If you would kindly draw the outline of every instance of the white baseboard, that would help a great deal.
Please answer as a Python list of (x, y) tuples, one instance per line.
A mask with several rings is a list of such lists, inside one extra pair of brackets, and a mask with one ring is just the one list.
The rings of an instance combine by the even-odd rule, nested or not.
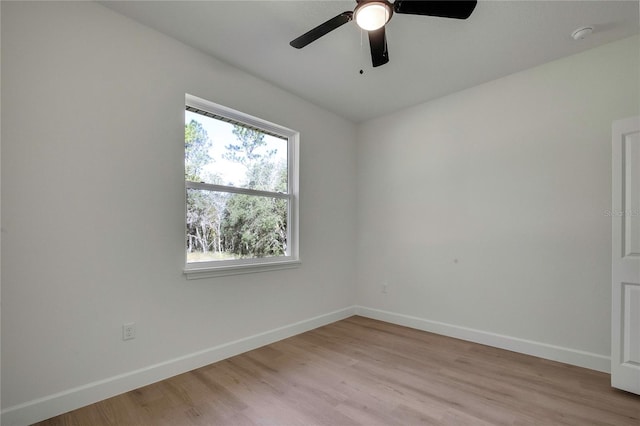
[(346, 308), (230, 342), (140, 369), (91, 383), (8, 408), (1, 412), (0, 423), (4, 426), (20, 426), (29, 425), (137, 388), (174, 376), (275, 342), (346, 318), (355, 314), (355, 307), (351, 306)]
[(434, 333), (516, 352), (586, 368), (603, 372), (610, 373), (611, 360), (609, 356), (602, 355), (543, 343), (449, 324), (391, 312), (360, 306), (355, 306), (357, 315)]

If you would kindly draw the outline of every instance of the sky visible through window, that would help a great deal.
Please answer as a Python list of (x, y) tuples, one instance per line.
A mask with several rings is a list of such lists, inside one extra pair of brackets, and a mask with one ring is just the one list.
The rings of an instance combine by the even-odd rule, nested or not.
[[(222, 179), (221, 184), (237, 186), (244, 186), (246, 178), (246, 167), (236, 162), (225, 159), (223, 155), (226, 151), (226, 146), (230, 144), (238, 144), (237, 138), (233, 135), (233, 125), (229, 123), (189, 111), (185, 111), (185, 125), (194, 120), (200, 123), (206, 131), (210, 140), (212, 141), (212, 146), (209, 152), (211, 159), (210, 163), (204, 167), (204, 172), (219, 175)], [(272, 161), (276, 163), (287, 160), (287, 142), (288, 141), (265, 134), (264, 139), (266, 143), (265, 150), (270, 151), (275, 151)]]

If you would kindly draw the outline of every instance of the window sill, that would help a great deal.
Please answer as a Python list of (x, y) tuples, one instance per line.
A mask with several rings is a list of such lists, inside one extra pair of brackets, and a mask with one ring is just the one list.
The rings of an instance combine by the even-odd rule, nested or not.
[(277, 270), (292, 269), (299, 267), (302, 262), (299, 260), (288, 260), (284, 261), (233, 265), (229, 265), (214, 267), (209, 266), (200, 268), (196, 267), (185, 268), (184, 273), (189, 280), (196, 279), (210, 278), (234, 275), (254, 273), (265, 272)]

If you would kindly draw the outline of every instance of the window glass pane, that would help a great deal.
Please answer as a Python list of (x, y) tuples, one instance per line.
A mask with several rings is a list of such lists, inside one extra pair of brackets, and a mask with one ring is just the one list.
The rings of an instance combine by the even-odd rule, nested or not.
[(288, 142), (286, 138), (279, 138), (247, 127), (213, 118), (189, 111), (185, 111), (185, 180), (284, 193), (288, 192), (287, 160), (287, 150)]
[(221, 192), (188, 188), (187, 193), (187, 214), (186, 233), (187, 263), (209, 261), (272, 257), (286, 255), (287, 243), (287, 222), (288, 200), (269, 197)]

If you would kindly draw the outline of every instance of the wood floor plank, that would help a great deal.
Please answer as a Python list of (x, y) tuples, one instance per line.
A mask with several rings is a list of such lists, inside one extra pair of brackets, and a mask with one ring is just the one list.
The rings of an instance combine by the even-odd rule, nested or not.
[(38, 426), (171, 425), (237, 425), (241, 426), (312, 425), (581, 425), (640, 426), (640, 396), (613, 389), (609, 386), (610, 376), (603, 373), (356, 316), (347, 319), (100, 402), (39, 423)]

